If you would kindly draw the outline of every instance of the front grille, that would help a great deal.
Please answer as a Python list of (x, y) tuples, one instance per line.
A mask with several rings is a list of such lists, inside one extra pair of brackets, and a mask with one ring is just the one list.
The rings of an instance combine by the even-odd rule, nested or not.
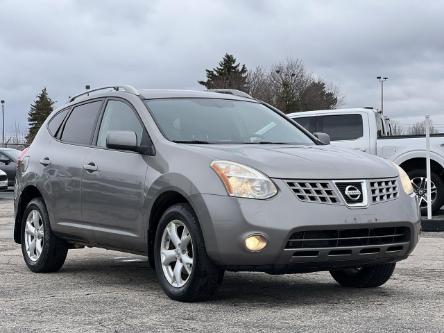
[(348, 181), (349, 182), (335, 182), (335, 184), (342, 196), (345, 202), (349, 205), (360, 205), (364, 204), (365, 193), (366, 189), (363, 185), (363, 182), (359, 181), (352, 182)]
[(371, 180), (370, 183), (371, 199), (373, 203), (377, 203), (392, 200), (398, 198), (399, 194), (398, 189), (396, 177), (392, 179)]
[(337, 195), (328, 181), (316, 181), (312, 182), (304, 181), (287, 181), (287, 183), (292, 191), (293, 191), (299, 200), (306, 202), (324, 203), (331, 204), (339, 204), (339, 199)]
[(385, 245), (389, 244), (394, 245), (410, 241), (410, 229), (407, 227), (379, 227), (377, 228), (364, 228), (342, 229), (310, 230), (294, 232), (290, 237), (286, 245), (285, 249), (302, 249), (325, 248), (354, 247), (359, 246)]
[(0, 181), (4, 181), (7, 180), (7, 175), (0, 175)]

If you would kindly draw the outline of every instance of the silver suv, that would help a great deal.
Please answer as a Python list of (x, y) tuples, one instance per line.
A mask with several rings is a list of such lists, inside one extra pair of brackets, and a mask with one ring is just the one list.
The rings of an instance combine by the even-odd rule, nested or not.
[(327, 270), (339, 284), (349, 287), (375, 287), (384, 284), (391, 277), (397, 261), (407, 258), (416, 245), (420, 228), (418, 204), (408, 177), (402, 169), (385, 160), (367, 154), (325, 145), (317, 137), (327, 141), (325, 134), (314, 136), (270, 106), (247, 97), (204, 91), (138, 90), (128, 86), (106, 87), (71, 98), (69, 103), (53, 113), (41, 128), (31, 146), (19, 157), (15, 193), (15, 241), (21, 244), (25, 263), (33, 273), (56, 271), (62, 267), (69, 249), (90, 246), (147, 255), (166, 294), (173, 299), (181, 301), (203, 300), (211, 296), (222, 281), (224, 271), (257, 271), (280, 274)]

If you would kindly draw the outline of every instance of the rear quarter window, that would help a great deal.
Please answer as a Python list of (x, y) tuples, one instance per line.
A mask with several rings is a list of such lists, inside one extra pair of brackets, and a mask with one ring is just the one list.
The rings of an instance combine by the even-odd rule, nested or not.
[(48, 129), (51, 135), (55, 137), (63, 121), (67, 114), (69, 109), (67, 108), (56, 113), (50, 120), (48, 124)]

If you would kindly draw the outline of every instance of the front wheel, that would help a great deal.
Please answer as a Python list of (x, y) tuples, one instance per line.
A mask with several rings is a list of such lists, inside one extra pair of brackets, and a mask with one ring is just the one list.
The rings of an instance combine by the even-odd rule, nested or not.
[[(408, 176), (410, 177), (414, 190), (420, 201), (421, 214), (426, 215), (427, 213), (427, 177), (425, 169), (416, 169), (408, 172)], [(437, 212), (444, 204), (444, 181), (436, 173), (432, 172), (431, 175), (431, 192), (432, 208), (432, 212)]]
[(215, 292), (223, 277), (223, 271), (214, 264), (207, 255), (201, 230), (197, 219), (193, 211), (189, 205), (185, 204), (176, 204), (166, 210), (160, 220), (156, 233), (154, 248), (154, 260), (156, 273), (162, 287), (165, 292), (171, 299), (184, 302), (201, 301), (210, 298)]
[(396, 263), (389, 263), (387, 264), (371, 265), (367, 266), (335, 270), (331, 270), (330, 273), (335, 280), (342, 286), (346, 287), (363, 288), (369, 288), (378, 287), (382, 285), (388, 281), (392, 275), (396, 266)]

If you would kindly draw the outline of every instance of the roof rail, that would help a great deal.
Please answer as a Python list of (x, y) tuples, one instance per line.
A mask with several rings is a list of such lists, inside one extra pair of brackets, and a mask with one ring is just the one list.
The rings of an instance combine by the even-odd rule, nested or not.
[(228, 94), (236, 96), (241, 97), (252, 99), (254, 99), (252, 96), (242, 91), (234, 89), (208, 89), (208, 91), (213, 92), (219, 93)]
[(86, 91), (83, 93), (74, 96), (69, 98), (68, 102), (72, 102), (76, 99), (84, 95), (89, 95), (90, 93), (99, 91), (103, 90), (107, 90), (111, 89), (117, 91), (123, 91), (136, 95), (140, 95), (139, 91), (135, 88), (129, 85), (116, 85), (114, 86), (108, 86), (97, 88), (90, 90)]

